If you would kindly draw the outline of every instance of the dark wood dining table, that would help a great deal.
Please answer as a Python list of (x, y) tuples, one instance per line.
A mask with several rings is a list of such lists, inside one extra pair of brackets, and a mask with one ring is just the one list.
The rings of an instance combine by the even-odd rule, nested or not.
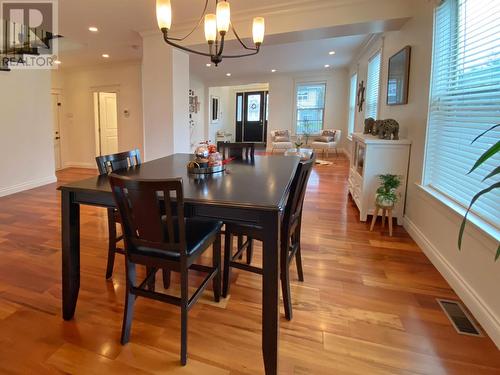
[[(189, 154), (177, 154), (146, 162), (139, 166), (125, 169), (116, 173), (139, 179), (165, 179), (182, 176), (183, 181), (186, 215), (215, 219), (238, 224), (249, 224), (258, 228), (263, 245), (262, 330), (262, 350), (265, 370), (265, 374), (278, 374), (279, 297), (280, 255), (279, 246), (280, 221), (293, 177), (299, 161), (298, 156), (257, 156), (250, 160), (233, 160), (224, 172), (197, 178), (187, 172), (186, 164), (194, 157)], [(91, 205), (109, 208), (115, 206), (107, 175), (101, 175), (61, 186), (62, 199), (61, 203), (62, 215), (62, 278), (63, 318), (68, 321), (74, 317), (80, 285), (80, 205)]]

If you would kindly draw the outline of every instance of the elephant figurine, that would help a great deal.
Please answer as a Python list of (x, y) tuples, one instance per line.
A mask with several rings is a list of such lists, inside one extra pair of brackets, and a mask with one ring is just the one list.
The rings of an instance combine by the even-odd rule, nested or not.
[(376, 136), (380, 139), (384, 139), (391, 140), (391, 139), (398, 140), (399, 138), (399, 125), (397, 121), (392, 119), (380, 120), (374, 120), (372, 117), (365, 119), (364, 126), (363, 134), (370, 134)]
[(373, 124), (374, 126), (375, 121), (372, 117), (365, 119), (364, 124), (364, 129), (363, 134), (371, 134), (373, 129)]
[(382, 120), (378, 128), (378, 135), (379, 139), (394, 140), (398, 140), (399, 138), (399, 124), (396, 120), (392, 119), (385, 119), (387, 120)]

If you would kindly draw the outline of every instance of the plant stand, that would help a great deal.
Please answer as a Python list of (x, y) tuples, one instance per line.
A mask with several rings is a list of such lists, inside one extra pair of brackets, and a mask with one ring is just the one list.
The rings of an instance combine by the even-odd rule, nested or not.
[(386, 227), (385, 226), (385, 218), (387, 214), (389, 230), (389, 234), (392, 238), (393, 226), (393, 217), (392, 212), (393, 206), (383, 206), (376, 204), (374, 215), (373, 215), (371, 224), (370, 231), (373, 231), (374, 226), (378, 216), (380, 210), (382, 210), (382, 228)]

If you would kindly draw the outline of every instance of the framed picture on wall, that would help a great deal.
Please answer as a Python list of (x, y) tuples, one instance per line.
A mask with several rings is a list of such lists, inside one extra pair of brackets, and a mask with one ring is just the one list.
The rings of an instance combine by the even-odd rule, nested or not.
[(217, 96), (211, 96), (210, 107), (210, 119), (212, 124), (218, 123), (219, 121), (220, 108), (219, 106), (220, 98)]
[(407, 46), (392, 56), (389, 60), (387, 90), (387, 105), (401, 105), (409, 103), (408, 102), (409, 72), (410, 72), (411, 46)]

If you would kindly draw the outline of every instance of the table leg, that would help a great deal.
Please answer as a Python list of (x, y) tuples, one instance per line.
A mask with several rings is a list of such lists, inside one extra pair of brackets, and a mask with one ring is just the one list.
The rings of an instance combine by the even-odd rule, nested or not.
[(389, 234), (392, 238), (393, 228), (393, 224), (392, 209), (388, 209), (388, 218), (389, 230)]
[(265, 370), (266, 375), (275, 375), (278, 371), (278, 346), (279, 324), (279, 287), (280, 265), (280, 249), (279, 245), (280, 221), (279, 212), (270, 212), (265, 214), (266, 216), (263, 225), (265, 229), (263, 237), (263, 287), (262, 291), (263, 295), (262, 338), (262, 347)]
[(74, 193), (62, 190), (61, 212), (62, 250), (62, 282), (63, 316), (64, 320), (69, 320), (73, 318), (78, 297), (80, 282), (80, 205), (74, 202)]

